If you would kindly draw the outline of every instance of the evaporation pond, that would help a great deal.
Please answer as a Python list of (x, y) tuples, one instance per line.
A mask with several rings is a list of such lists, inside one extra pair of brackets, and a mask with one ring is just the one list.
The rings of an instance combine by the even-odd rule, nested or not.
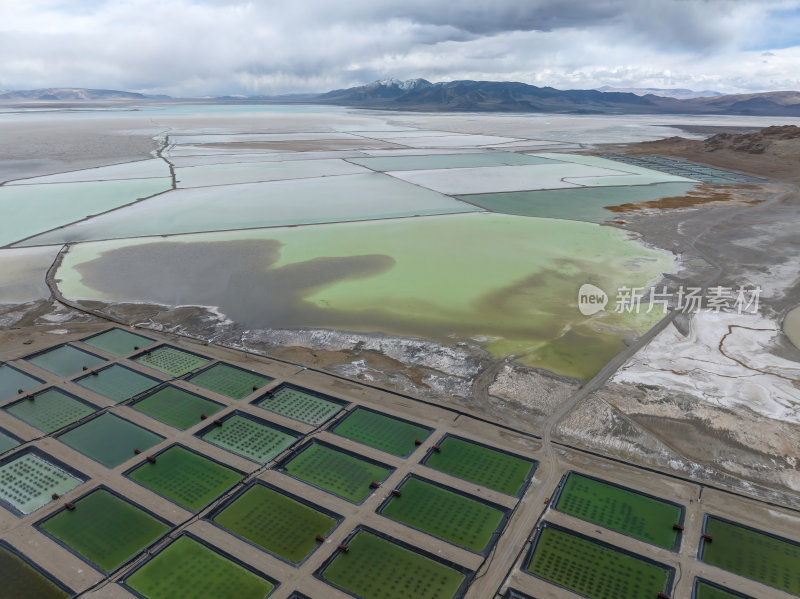
[(682, 511), (680, 507), (618, 486), (575, 473), (570, 473), (555, 506), (558, 510), (643, 541), (669, 549), (673, 549), (676, 543), (678, 533), (672, 526), (681, 522)]
[(734, 573), (782, 590), (795, 595), (800, 595), (800, 544), (709, 516), (705, 528), (705, 533), (713, 537), (713, 542), (703, 542), (701, 559), (705, 562)]
[(96, 411), (96, 407), (75, 398), (55, 388), (51, 388), (35, 394), (33, 399), (23, 399), (7, 406), (4, 409), (18, 418), (47, 433), (51, 433), (80, 420)]
[(160, 346), (134, 359), (139, 363), (176, 377), (180, 377), (207, 364), (211, 359), (175, 348), (167, 346)]
[(283, 470), (290, 475), (355, 503), (361, 503), (371, 492), (370, 482), (382, 482), (390, 473), (392, 469), (359, 458), (332, 447), (315, 442), (308, 445), (298, 454), (283, 465)]
[(337, 519), (312, 507), (294, 499), (279, 491), (261, 484), (255, 484), (243, 493), (213, 517), (213, 521), (224, 528), (269, 552), (295, 564), (301, 562), (318, 546), (317, 535), (326, 536), (337, 526)]
[(20, 390), (24, 392), (41, 385), (43, 381), (6, 364), (0, 365), (0, 400), (9, 398), (18, 395)]
[(697, 581), (694, 594), (692, 599), (748, 599), (743, 595), (726, 590), (716, 585), (709, 584), (703, 581)]
[(230, 488), (242, 478), (242, 474), (236, 471), (179, 446), (173, 446), (156, 456), (154, 463), (147, 461), (128, 474), (130, 478), (191, 511), (198, 511)]
[(358, 597), (368, 599), (450, 599), (456, 596), (465, 580), (467, 575), (442, 563), (364, 530), (360, 530), (348, 543), (348, 552), (339, 552), (321, 573), (322, 578)]
[(252, 393), (273, 380), (271, 377), (235, 367), (224, 363), (218, 363), (188, 378), (190, 382), (201, 387), (227, 396), (236, 399), (240, 399)]
[(0, 465), (0, 499), (12, 506), (20, 513), (27, 515), (52, 501), (52, 494), (63, 495), (83, 483), (82, 479), (68, 472), (34, 452), (20, 453)]
[(440, 450), (432, 452), (424, 462), (426, 466), (509, 495), (517, 495), (532, 474), (536, 462), (455, 437), (449, 436), (440, 444)]
[(62, 434), (58, 437), (60, 441), (109, 468), (113, 468), (134, 457), (136, 448), (143, 452), (163, 441), (162, 437), (140, 426), (109, 413), (104, 413)]
[(202, 421), (202, 415), (210, 416), (221, 410), (224, 406), (208, 399), (173, 386), (169, 385), (138, 401), (131, 406), (137, 410), (178, 429), (184, 430)]
[(395, 156), (347, 159), (348, 161), (377, 171), (397, 171), (475, 167), (508, 166), (538, 164), (555, 164), (553, 160), (528, 155), (509, 152), (489, 152), (485, 153), (453, 154)]
[(202, 435), (203, 439), (220, 447), (259, 463), (265, 464), (296, 441), (296, 436), (238, 414), (234, 415), (224, 420), (222, 426), (216, 426)]
[(273, 583), (188, 536), (182, 535), (154, 556), (125, 580), (126, 584), (146, 599), (174, 599), (180, 597), (195, 599), (217, 599), (223, 597), (229, 597), (239, 599), (263, 599), (269, 595), (275, 587)]
[(407, 456), (416, 448), (415, 441), (422, 441), (430, 435), (432, 429), (364, 408), (357, 407), (333, 428), (333, 433), (398, 456)]
[(84, 369), (91, 369), (104, 363), (105, 359), (69, 345), (63, 345), (28, 358), (26, 358), (26, 361), (47, 371), (62, 377), (66, 377), (80, 372)]
[(71, 595), (56, 584), (24, 559), (4, 546), (0, 546), (0, 580), (2, 580), (3, 590), (7, 597), (15, 599), (68, 599)]
[(282, 385), (271, 393), (269, 393), (260, 401), (256, 405), (264, 409), (313, 426), (320, 426), (343, 408), (341, 403), (329, 400), (312, 391), (288, 385)]
[(609, 599), (657, 597), (659, 593), (666, 593), (669, 580), (669, 571), (667, 567), (652, 563), (561, 529), (546, 526), (541, 530), (527, 571), (538, 577), (592, 599)]
[(124, 401), (142, 393), (158, 385), (160, 381), (118, 364), (113, 365), (80, 378), (75, 381), (78, 385), (114, 401)]
[(74, 509), (63, 509), (39, 524), (39, 528), (106, 572), (111, 572), (132, 558), (168, 531), (171, 527), (143, 510), (103, 488), (99, 488), (74, 502)]
[(433, 535), (475, 552), (481, 553), (485, 550), (504, 518), (505, 512), (483, 502), (419, 479), (411, 477), (400, 487), (401, 495), (392, 497), (381, 511), (382, 515)]
[(154, 340), (116, 327), (107, 331), (83, 340), (84, 343), (116, 355), (126, 355), (138, 349), (147, 347), (156, 342)]
[(18, 440), (9, 434), (0, 430), (0, 454), (4, 453), (17, 446), (21, 443)]

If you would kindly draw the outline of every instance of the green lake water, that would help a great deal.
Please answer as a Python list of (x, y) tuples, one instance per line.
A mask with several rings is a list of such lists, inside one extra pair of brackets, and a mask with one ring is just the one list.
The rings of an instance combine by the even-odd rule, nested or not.
[(181, 430), (188, 428), (202, 421), (201, 415), (205, 414), (209, 418), (224, 407), (220, 404), (170, 385), (169, 385), (134, 403), (131, 407), (154, 418)]
[(416, 447), (415, 440), (423, 441), (432, 433), (429, 428), (417, 425), (360, 407), (355, 409), (338, 423), (331, 431), (336, 434), (392, 454), (403, 457), (410, 454)]
[(60, 441), (109, 468), (113, 468), (136, 456), (135, 449), (145, 452), (162, 441), (162, 437), (140, 426), (109, 413), (104, 413), (58, 436)]
[(70, 595), (18, 555), (5, 547), (0, 546), (0, 580), (2, 580), (3, 592), (6, 597), (17, 599), (67, 599)]

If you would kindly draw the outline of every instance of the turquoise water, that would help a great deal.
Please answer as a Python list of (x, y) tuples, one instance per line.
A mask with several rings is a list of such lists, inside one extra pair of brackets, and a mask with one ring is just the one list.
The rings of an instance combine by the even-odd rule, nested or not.
[(43, 381), (6, 364), (0, 365), (0, 399), (7, 399), (18, 395), (20, 388), (23, 392), (41, 385)]

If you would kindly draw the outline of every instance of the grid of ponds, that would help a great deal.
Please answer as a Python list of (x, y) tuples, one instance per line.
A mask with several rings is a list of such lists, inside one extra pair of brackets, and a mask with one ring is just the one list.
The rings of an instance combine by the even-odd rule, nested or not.
[(439, 450), (431, 450), (423, 462), (428, 467), (497, 491), (514, 496), (521, 494), (534, 472), (537, 462), (478, 443), (450, 435), (448, 435), (438, 444)]
[(400, 495), (391, 495), (379, 511), (382, 515), (460, 546), (477, 553), (485, 553), (498, 535), (501, 526), (507, 518), (508, 511), (504, 508), (425, 480), (411, 476), (399, 487)]
[(227, 396), (236, 399), (242, 399), (275, 379), (270, 377), (229, 365), (225, 363), (218, 363), (192, 376), (188, 380), (192, 383), (201, 387)]
[(268, 462), (296, 441), (299, 434), (287, 429), (282, 429), (256, 418), (238, 413), (233, 413), (218, 424), (216, 422), (198, 433), (202, 439), (253, 461), (263, 464)]
[(735, 591), (725, 588), (715, 583), (700, 579), (695, 579), (692, 599), (753, 599), (753, 598)]
[(27, 560), (4, 544), (0, 542), (0, 580), (2, 580), (2, 593), (7, 597), (15, 599), (67, 599), (73, 594), (49, 577)]
[(209, 417), (225, 407), (224, 406), (204, 397), (189, 392), (171, 385), (167, 385), (132, 404), (132, 408), (178, 429), (184, 430), (202, 421), (204, 416)]
[(108, 468), (114, 468), (134, 457), (136, 450), (143, 452), (163, 441), (162, 437), (138, 425), (110, 413), (104, 413), (92, 419), (59, 435), (58, 440)]
[(102, 369), (96, 370), (85, 376), (77, 379), (74, 382), (83, 387), (102, 396), (117, 402), (128, 400), (160, 384), (160, 381), (118, 364), (114, 364)]
[(356, 531), (345, 543), (349, 551), (336, 553), (318, 571), (318, 576), (337, 587), (362, 599), (406, 599), (410, 597), (417, 599), (452, 599), (460, 595), (469, 578), (469, 572), (405, 545), (363, 528)]
[(704, 525), (704, 533), (712, 537), (714, 541), (702, 540), (698, 556), (703, 561), (728, 571), (782, 590), (795, 595), (800, 595), (800, 542), (794, 541), (776, 536), (717, 517), (707, 515)]
[(83, 343), (119, 356), (126, 355), (138, 350), (152, 345), (156, 342), (152, 339), (132, 332), (117, 328), (113, 328), (83, 340)]
[(210, 359), (196, 354), (166, 345), (163, 345), (146, 352), (134, 358), (136, 362), (176, 377), (180, 377), (209, 363)]
[(110, 572), (122, 565), (166, 533), (172, 527), (130, 502), (101, 487), (74, 501), (74, 509), (64, 508), (37, 524), (38, 528), (105, 572)]
[(673, 503), (658, 499), (625, 487), (574, 472), (570, 472), (557, 492), (554, 502), (555, 509), (643, 541), (669, 549), (676, 549), (679, 542), (679, 531), (672, 527), (676, 524), (681, 525), (683, 521), (683, 508)]
[(242, 479), (242, 473), (209, 459), (178, 445), (174, 445), (154, 456), (154, 463), (148, 460), (133, 468), (126, 475), (140, 484), (191, 511), (198, 511), (213, 501)]
[(634, 555), (606, 544), (552, 525), (546, 522), (537, 533), (526, 570), (535, 576), (591, 599), (609, 599), (657, 597), (661, 593), (669, 594), (675, 572), (667, 566)]
[(263, 483), (258, 483), (249, 487), (220, 509), (212, 518), (213, 522), (262, 549), (293, 564), (299, 564), (318, 547), (317, 534), (325, 538), (336, 528), (340, 517), (312, 504)]
[(30, 398), (25, 398), (11, 404), (6, 405), (3, 409), (34, 427), (47, 433), (51, 433), (76, 422), (97, 411), (97, 407), (56, 388), (49, 388), (34, 395)]
[(270, 580), (184, 533), (126, 578), (125, 584), (146, 599), (173, 599), (177, 597), (190, 597), (194, 599), (216, 599), (220, 597), (234, 597), (238, 599), (263, 599), (272, 593), (277, 584)]
[(85, 369), (92, 369), (106, 362), (104, 358), (70, 345), (63, 345), (25, 358), (26, 361), (42, 369), (62, 377), (66, 377), (80, 372)]
[(701, 165), (693, 163), (660, 156), (632, 156), (613, 154), (605, 154), (605, 158), (667, 173), (699, 180), (708, 183), (722, 183), (726, 184), (741, 183), (764, 183), (764, 179), (748, 175)]
[(87, 478), (57, 462), (52, 458), (36, 451), (29, 450), (18, 453), (8, 457), (0, 463), (0, 502), (10, 506), (17, 515), (28, 515), (53, 500), (53, 494), (62, 495), (81, 485)]
[(344, 450), (316, 441), (311, 441), (296, 453), (285, 460), (279, 467), (289, 475), (357, 504), (362, 502), (372, 493), (371, 482), (379, 483), (386, 479), (393, 469), (389, 466), (357, 456)]
[(402, 419), (394, 417), (363, 407), (357, 407), (332, 427), (332, 432), (341, 436), (400, 457), (405, 457), (411, 454), (419, 443), (425, 440), (431, 433), (433, 429)]
[(289, 384), (282, 384), (253, 403), (261, 408), (298, 421), (314, 426), (318, 426), (326, 422), (346, 406), (347, 402), (304, 388)]
[(42, 385), (44, 381), (15, 368), (7, 364), (0, 364), (0, 400), (10, 398), (36, 387)]

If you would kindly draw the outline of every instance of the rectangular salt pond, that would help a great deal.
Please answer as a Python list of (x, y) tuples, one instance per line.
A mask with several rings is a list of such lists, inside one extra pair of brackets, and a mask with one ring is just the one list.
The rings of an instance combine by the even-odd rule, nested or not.
[(365, 528), (360, 528), (343, 543), (349, 548), (347, 552), (338, 551), (314, 574), (332, 585), (362, 599), (451, 599), (461, 596), (471, 577), (471, 572), (435, 556)]
[(117, 328), (113, 328), (98, 334), (82, 340), (82, 342), (89, 345), (116, 355), (120, 356), (129, 354), (139, 349), (147, 347), (155, 343), (155, 340), (129, 331)]
[(10, 398), (28, 390), (42, 385), (44, 381), (38, 378), (28, 374), (8, 364), (0, 364), (0, 400)]
[(136, 449), (145, 452), (152, 447), (160, 443), (164, 438), (144, 428), (110, 413), (104, 413), (58, 436), (58, 440), (96, 461), (109, 468), (114, 468), (134, 457)]
[(349, 404), (343, 400), (291, 384), (282, 384), (268, 392), (263, 398), (256, 399), (253, 404), (268, 411), (314, 426), (322, 425)]
[(166, 345), (162, 345), (158, 347), (147, 351), (133, 359), (138, 363), (160, 371), (175, 377), (180, 377), (209, 363), (212, 359), (191, 352)]
[(428, 467), (497, 491), (513, 496), (518, 496), (522, 494), (536, 467), (538, 462), (478, 443), (450, 435), (448, 435), (439, 444), (439, 451), (431, 450), (422, 463)]
[[(521, 140), (516, 138), (500, 137), (499, 136), (463, 134), (447, 134), (449, 135), (425, 136), (408, 136), (388, 138), (386, 140), (392, 143), (413, 148), (453, 148), (482, 147), (507, 143)], [(381, 139), (376, 136), (375, 139)]]
[(321, 544), (316, 540), (317, 534), (326, 537), (337, 527), (341, 517), (298, 497), (260, 481), (250, 486), (215, 512), (211, 519), (214, 523), (260, 548), (292, 564), (300, 564)]
[(546, 164), (554, 164), (553, 160), (529, 155), (510, 152), (483, 152), (481, 153), (451, 154), (396, 156), (348, 159), (349, 162), (377, 171), (398, 171), (477, 167)]
[(394, 417), (363, 407), (357, 407), (332, 427), (331, 431), (336, 434), (391, 454), (402, 457), (407, 457), (415, 450), (417, 441), (422, 442), (432, 433), (433, 429), (402, 419)]
[(185, 508), (190, 511), (197, 512), (217, 498), (241, 480), (243, 473), (206, 458), (195, 452), (178, 445), (174, 445), (155, 455), (155, 462), (145, 461), (125, 474), (140, 484)]
[(74, 382), (83, 387), (100, 395), (117, 402), (124, 401), (136, 396), (160, 384), (159, 380), (142, 374), (118, 364), (114, 364), (109, 367), (94, 371), (86, 376), (76, 379)]
[(571, 471), (554, 499), (555, 509), (643, 541), (672, 550), (677, 550), (679, 543), (679, 532), (673, 529), (674, 524), (683, 524), (684, 511), (681, 506), (617, 485)]
[(338, 159), (326, 159), (309, 161), (280, 161), (237, 164), (229, 164), (185, 167), (176, 169), (177, 188), (186, 188), (297, 179), (332, 176), (363, 174), (370, 172), (366, 168)]
[(294, 443), (300, 434), (243, 413), (233, 412), (220, 421), (221, 425), (215, 423), (197, 433), (199, 437), (208, 442), (258, 463), (265, 464)]
[(67, 377), (79, 373), (85, 369), (92, 369), (108, 361), (101, 357), (70, 345), (62, 345), (25, 358), (26, 361), (47, 371), (62, 377)]
[(673, 568), (629, 553), (614, 547), (545, 522), (537, 533), (525, 570), (537, 577), (592, 599), (609, 599), (657, 597), (659, 593), (670, 594), (674, 573)]
[(371, 482), (382, 483), (395, 468), (375, 461), (367, 459), (345, 450), (316, 440), (312, 440), (281, 463), (278, 468), (287, 474), (330, 493), (334, 494), (353, 503), (360, 504), (372, 493)]
[(271, 580), (207, 545), (191, 535), (184, 533), (125, 578), (125, 585), (146, 599), (174, 599), (181, 597), (196, 599), (218, 599), (224, 597), (239, 599), (263, 599), (271, 594), (278, 584)]
[(206, 398), (170, 385), (168, 385), (133, 403), (131, 407), (155, 419), (181, 430), (184, 430), (202, 421), (204, 416), (210, 417), (223, 408), (223, 405)]
[(105, 488), (101, 487), (74, 501), (74, 509), (63, 508), (36, 525), (39, 529), (70, 549), (102, 571), (112, 572), (138, 554), (170, 530), (169, 524)]
[(86, 169), (11, 181), (4, 185), (22, 185), (64, 183), (121, 180), (163, 178), (171, 177), (169, 166), (165, 161), (159, 158), (144, 160), (94, 168)]
[(0, 461), (0, 502), (18, 516), (27, 515), (53, 501), (52, 494), (63, 495), (79, 486), (88, 478), (40, 451), (33, 449), (16, 453)]
[(220, 362), (188, 378), (188, 381), (203, 388), (225, 395), (234, 399), (241, 399), (250, 394), (274, 380), (271, 377)]
[(382, 515), (477, 553), (486, 554), (491, 548), (499, 535), (499, 529), (505, 523), (510, 511), (498, 505), (491, 504), (479, 498), (465, 494), (430, 481), (410, 476), (399, 486), (400, 496), (391, 495), (379, 510)]
[(96, 406), (56, 388), (49, 388), (34, 395), (32, 399), (25, 398), (13, 403), (5, 405), (3, 409), (34, 427), (46, 433), (52, 433), (82, 419), (98, 410)]
[(7, 597), (15, 599), (67, 599), (72, 596), (72, 592), (43, 571), (31, 561), (23, 557), (4, 542), (0, 542), (0, 580), (2, 580), (3, 590)]
[(723, 569), (795, 595), (800, 595), (800, 542), (770, 534), (714, 516), (707, 515), (704, 524), (704, 532), (713, 538), (712, 543), (702, 539), (698, 559)]
[(608, 169), (606, 174), (594, 175), (588, 173), (572, 175), (566, 182), (587, 186), (645, 185), (657, 183), (674, 182), (695, 183), (693, 179), (646, 168), (597, 156), (555, 153), (540, 153), (535, 155), (544, 158), (582, 165), (592, 168)]
[(692, 599), (754, 599), (751, 597), (724, 587), (712, 582), (696, 578), (693, 591)]

